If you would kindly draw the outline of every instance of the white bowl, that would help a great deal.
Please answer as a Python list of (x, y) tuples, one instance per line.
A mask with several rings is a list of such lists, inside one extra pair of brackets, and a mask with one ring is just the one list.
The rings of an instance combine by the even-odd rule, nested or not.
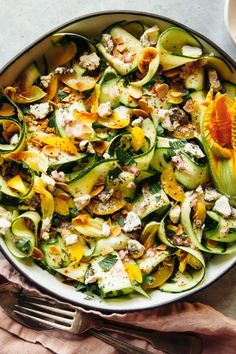
[(226, 0), (225, 5), (225, 9), (224, 13), (225, 23), (229, 33), (231, 37), (235, 44), (236, 44), (236, 0)]
[[(159, 290), (154, 290), (148, 299), (138, 295), (131, 295), (125, 298), (104, 300), (100, 298), (93, 298), (88, 300), (84, 294), (77, 291), (72, 287), (61, 282), (56, 278), (40, 268), (30, 260), (24, 261), (15, 258), (8, 250), (2, 239), (0, 239), (0, 249), (5, 256), (14, 267), (27, 278), (34, 283), (37, 287), (53, 296), (65, 301), (81, 306), (97, 309), (103, 311), (124, 312), (151, 308), (170, 303), (192, 294), (206, 287), (220, 277), (235, 264), (235, 254), (227, 255), (214, 256), (208, 265), (206, 270), (206, 274), (202, 282), (196, 287), (188, 291), (176, 294), (160, 292)], [(115, 11), (113, 12), (105, 12), (92, 14), (78, 18), (57, 28), (44, 36), (25, 49), (9, 62), (0, 72), (0, 84), (3, 86), (11, 84), (22, 70), (48, 48), (50, 47), (50, 35), (54, 32), (75, 32), (87, 36), (95, 37), (104, 29), (111, 24), (123, 20), (131, 21), (134, 20), (141, 20), (150, 25), (157, 24), (162, 30), (170, 26), (176, 25), (186, 29), (199, 38), (207, 52), (213, 52), (218, 56), (222, 57), (230, 63), (236, 76), (236, 64), (231, 58), (212, 42), (198, 33), (176, 22), (166, 18), (147, 13), (122, 11)]]

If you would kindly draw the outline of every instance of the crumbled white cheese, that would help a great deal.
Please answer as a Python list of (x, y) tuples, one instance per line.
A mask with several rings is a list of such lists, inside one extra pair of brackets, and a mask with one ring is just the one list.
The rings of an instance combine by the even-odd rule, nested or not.
[(41, 236), (42, 239), (46, 241), (49, 240), (50, 237), (49, 232), (44, 231)]
[(98, 107), (98, 108), (97, 112), (100, 117), (103, 118), (110, 116), (112, 113), (111, 102), (107, 102), (105, 103), (101, 103)]
[(204, 200), (208, 202), (212, 202), (215, 201), (221, 197), (221, 194), (216, 191), (215, 189), (207, 188), (205, 190), (204, 196)]
[(222, 86), (220, 81), (218, 77), (217, 71), (213, 69), (209, 69), (211, 70), (208, 70), (208, 76), (211, 88), (216, 91), (221, 89)]
[(70, 74), (74, 72), (74, 69), (73, 68), (61, 67), (57, 67), (54, 72), (55, 74), (60, 75), (66, 74)]
[(100, 267), (96, 267), (96, 269), (93, 264), (89, 267), (89, 268), (87, 272), (86, 273), (85, 284), (88, 284), (93, 283), (100, 279), (101, 278), (103, 273), (101, 268)]
[(41, 179), (47, 186), (48, 187), (53, 190), (55, 186), (56, 183), (54, 179), (47, 175), (43, 173), (41, 175)]
[(68, 234), (64, 234), (64, 236), (63, 237), (66, 244), (66, 246), (68, 246), (76, 243), (77, 241), (78, 243), (78, 236), (77, 234), (69, 233)]
[(2, 217), (0, 219), (0, 234), (5, 235), (8, 230), (10, 229), (11, 223), (11, 222)]
[(171, 132), (173, 131), (180, 125), (178, 121), (175, 121), (173, 124), (171, 121), (170, 114), (169, 110), (165, 109), (159, 109), (158, 114), (158, 115), (160, 119), (161, 126), (165, 129)]
[[(79, 101), (75, 101), (67, 108), (59, 108), (57, 111), (57, 122), (60, 126), (64, 128), (64, 127), (72, 122), (76, 121), (76, 120), (73, 115), (74, 110), (80, 112), (84, 110), (84, 106)], [(77, 123), (79, 123), (78, 121)]]
[(105, 49), (108, 53), (111, 53), (112, 52), (114, 48), (114, 44), (112, 38), (110, 34), (106, 34), (106, 33), (102, 35), (101, 42), (103, 45)]
[(138, 215), (135, 213), (131, 211), (130, 213), (129, 211), (124, 222), (123, 228), (122, 228), (124, 232), (131, 232), (136, 230), (141, 227), (141, 221)]
[(202, 51), (201, 48), (187, 45), (184, 45), (182, 48), (182, 55), (189, 57), (196, 58), (201, 56), (202, 55)]
[(49, 238), (49, 231), (51, 224), (51, 219), (47, 217), (48, 218), (46, 218), (42, 220), (41, 233), (41, 238), (44, 240), (48, 240)]
[(30, 104), (30, 108), (29, 113), (33, 115), (36, 119), (44, 119), (50, 111), (50, 106), (49, 102), (44, 102), (46, 103), (42, 103), (31, 105)]
[(112, 189), (108, 190), (105, 190), (100, 192), (97, 196), (98, 199), (104, 203), (105, 203), (109, 200), (110, 200), (113, 194), (114, 190)]
[(94, 70), (98, 67), (100, 63), (100, 59), (96, 53), (92, 53), (90, 54), (84, 53), (80, 58), (79, 65), (83, 68), (89, 70)]
[(192, 172), (191, 171), (188, 166), (185, 162), (180, 155), (176, 155), (171, 158), (171, 159), (174, 166), (178, 171), (184, 171), (188, 173), (188, 172)]
[(136, 127), (136, 126), (139, 127), (141, 126), (144, 119), (143, 117), (139, 117), (135, 119), (134, 119), (131, 124), (131, 126)]
[(145, 47), (156, 46), (159, 33), (159, 29), (156, 25), (152, 27), (147, 29), (140, 38), (140, 41), (143, 47)]
[(11, 145), (17, 145), (19, 141), (19, 136), (16, 132), (10, 139), (10, 141), (9, 141)]
[(79, 147), (82, 152), (86, 152), (92, 154), (96, 153), (95, 152), (95, 151), (91, 142), (87, 140), (83, 140), (79, 143)]
[(78, 210), (79, 211), (86, 207), (90, 202), (91, 197), (90, 196), (89, 194), (87, 194), (74, 198), (74, 203), (76, 207)]
[(54, 75), (55, 74), (51, 73), (48, 75), (44, 75), (40, 77), (40, 82), (42, 87), (46, 89), (48, 88)]
[(131, 238), (128, 242), (128, 247), (127, 247), (130, 254), (133, 258), (139, 258), (144, 254), (145, 248), (139, 241), (132, 239)]
[(177, 205), (171, 209), (169, 215), (171, 222), (175, 224), (179, 221), (180, 216), (181, 212), (181, 209), (179, 205)]
[(190, 143), (187, 143), (184, 147), (184, 152), (185, 152), (191, 156), (194, 157), (199, 158), (203, 158), (205, 155), (202, 151), (198, 145)]
[(64, 182), (65, 180), (65, 173), (63, 171), (59, 171), (59, 172), (55, 170), (51, 172), (51, 175), (53, 179), (57, 182)]
[(232, 212), (231, 207), (229, 203), (229, 199), (225, 196), (221, 196), (215, 203), (213, 208), (212, 210), (217, 212), (223, 216), (227, 218), (228, 217), (232, 214)]
[(111, 230), (109, 225), (105, 222), (104, 222), (102, 226), (101, 235), (105, 237), (108, 237), (110, 234)]
[(203, 189), (201, 185), (199, 185), (196, 189), (195, 191), (199, 194), (202, 195), (203, 193)]
[(111, 157), (109, 153), (104, 153), (103, 156), (104, 159), (110, 159)]
[(70, 113), (68, 109), (59, 108), (57, 112), (57, 120), (58, 124), (62, 127), (65, 127), (66, 125), (67, 124), (74, 120), (73, 116)]

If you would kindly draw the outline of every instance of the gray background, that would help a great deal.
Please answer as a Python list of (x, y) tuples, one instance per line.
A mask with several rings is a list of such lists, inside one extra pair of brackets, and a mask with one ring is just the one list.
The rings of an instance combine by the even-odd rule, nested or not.
[[(178, 21), (193, 28), (211, 39), (235, 59), (236, 57), (236, 49), (227, 32), (224, 22), (224, 0), (118, 0), (48, 0), (0, 0), (0, 66), (1, 68), (4, 64), (21, 50), (46, 32), (61, 24), (78, 16), (98, 11), (121, 9), (145, 11), (166, 16)], [(226, 314), (236, 318), (236, 286), (235, 267), (218, 281), (206, 289), (189, 298), (190, 301), (200, 301), (209, 304)]]

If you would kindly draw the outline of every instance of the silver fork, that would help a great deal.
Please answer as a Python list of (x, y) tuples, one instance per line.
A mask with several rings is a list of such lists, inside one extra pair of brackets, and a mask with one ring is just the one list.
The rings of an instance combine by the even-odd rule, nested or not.
[[(188, 333), (181, 333), (169, 332), (167, 333), (149, 330), (145, 330), (140, 328), (117, 323), (101, 319), (102, 318), (91, 314), (83, 313), (64, 304), (59, 304), (55, 301), (37, 296), (33, 295), (32, 292), (26, 291), (13, 284), (7, 284), (0, 286), (0, 304), (12, 317), (25, 325), (32, 327), (37, 325), (37, 329), (50, 329), (54, 328), (79, 334), (87, 332), (109, 344), (123, 352), (129, 354), (143, 353), (148, 354), (148, 351), (119, 340), (109, 335), (110, 331), (145, 340), (151, 344), (156, 348), (170, 354), (200, 354), (202, 351), (202, 343), (200, 338)], [(8, 296), (3, 296), (4, 292), (3, 286), (8, 293)]]

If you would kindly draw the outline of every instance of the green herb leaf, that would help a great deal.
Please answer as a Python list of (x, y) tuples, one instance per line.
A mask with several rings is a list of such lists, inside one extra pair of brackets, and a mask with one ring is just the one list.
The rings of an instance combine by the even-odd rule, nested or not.
[(122, 171), (122, 170), (121, 168), (117, 166), (118, 167), (116, 167), (112, 170), (109, 172), (108, 177), (110, 180), (113, 180), (119, 176), (119, 175)]
[(150, 186), (150, 193), (152, 194), (156, 194), (160, 192), (161, 188), (160, 184), (157, 182), (156, 183)]
[(58, 93), (58, 99), (60, 103), (64, 98), (68, 96), (68, 93), (64, 92), (63, 90), (59, 90)]
[(27, 237), (23, 237), (15, 243), (16, 247), (23, 252), (29, 252), (30, 248), (30, 239)]
[(118, 260), (118, 259), (117, 255), (113, 254), (108, 254), (105, 258), (98, 263), (101, 268), (105, 271), (109, 271), (114, 265)]
[(183, 139), (182, 140), (170, 142), (170, 144), (169, 144), (171, 148), (175, 150), (183, 148), (187, 143), (187, 140)]
[(119, 147), (116, 150), (116, 154), (118, 161), (119, 159), (120, 164), (126, 166), (134, 164), (135, 162), (134, 158), (126, 151), (125, 151)]

